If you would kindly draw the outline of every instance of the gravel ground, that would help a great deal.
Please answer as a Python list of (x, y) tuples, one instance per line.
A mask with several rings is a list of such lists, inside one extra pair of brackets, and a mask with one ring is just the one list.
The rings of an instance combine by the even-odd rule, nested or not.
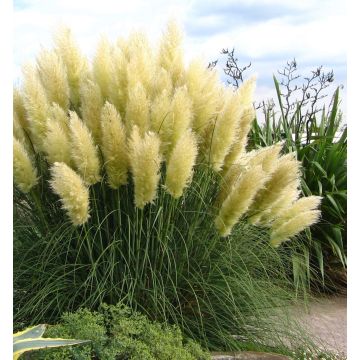
[[(307, 310), (302, 307), (295, 307), (290, 310), (294, 318), (301, 323), (308, 332), (313, 335), (313, 340), (319, 347), (323, 349), (325, 353), (331, 352), (337, 354), (342, 358), (346, 358), (347, 344), (347, 304), (346, 297), (331, 297), (327, 298), (318, 298), (311, 301)], [(212, 358), (218, 360), (233, 360), (237, 359), (242, 360), (275, 360), (288, 359), (288, 357), (274, 354), (253, 352), (239, 352), (241, 353), (222, 355), (214, 353)]]
[(314, 338), (318, 338), (317, 343), (323, 348), (328, 351), (331, 351), (342, 355), (346, 355), (347, 347), (347, 304), (346, 297), (332, 297), (328, 298), (322, 298), (314, 300), (310, 304), (308, 313), (302, 309), (295, 309), (294, 312), (295, 317), (303, 323), (310, 333), (314, 335)]

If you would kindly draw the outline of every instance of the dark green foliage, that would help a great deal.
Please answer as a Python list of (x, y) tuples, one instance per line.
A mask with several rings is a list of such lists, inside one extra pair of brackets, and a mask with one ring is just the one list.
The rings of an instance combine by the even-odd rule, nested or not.
[(91, 189), (93, 212), (89, 223), (77, 229), (71, 226), (57, 203), (45, 185), (41, 193), (43, 208), (42, 218), (36, 211), (28, 211), (31, 207), (29, 198), (15, 192), (15, 245), (14, 249), (15, 321), (23, 326), (33, 323), (56, 321), (62, 313), (84, 307), (94, 310), (102, 303), (115, 304), (119, 301), (147, 315), (152, 319), (178, 325), (185, 334), (211, 349), (231, 350), (241, 348), (241, 343), (232, 336), (240, 336), (243, 341), (283, 342), (288, 335), (299, 342), (299, 336), (291, 333), (291, 326), (297, 330), (296, 325), (288, 323), (284, 311), (275, 310), (294, 301), (294, 290), (286, 275), (288, 269), (291, 265), (285, 251), (273, 249), (269, 244), (267, 231), (242, 223), (238, 224), (231, 236), (224, 239), (219, 236), (213, 224), (215, 209), (213, 205), (219, 184), (219, 177), (205, 164), (197, 168), (192, 184), (183, 197), (176, 201), (161, 188), (155, 203), (140, 210), (133, 207), (132, 184), (115, 191), (99, 183)]
[(64, 337), (90, 339), (91, 344), (80, 347), (54, 349), (32, 352), (31, 359), (55, 360), (80, 359), (103, 359), (110, 360), (114, 359), (165, 360), (169, 359), (190, 360), (210, 360), (210, 354), (203, 350), (198, 344), (191, 340), (186, 340), (178, 327), (152, 322), (147, 318), (125, 306), (119, 304), (115, 306), (102, 305), (99, 310), (92, 312), (86, 309), (81, 309), (74, 313), (64, 313), (59, 324), (49, 327), (43, 337)]

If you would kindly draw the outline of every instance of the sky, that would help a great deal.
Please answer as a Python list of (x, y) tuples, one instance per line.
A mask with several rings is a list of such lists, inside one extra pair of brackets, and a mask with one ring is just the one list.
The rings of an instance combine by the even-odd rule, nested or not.
[[(168, 20), (175, 18), (183, 29), (184, 35), (184, 47), (186, 62), (195, 57), (202, 57), (206, 62), (224, 58), (220, 53), (222, 48), (234, 49), (240, 65), (245, 66), (251, 61), (251, 68), (246, 72), (246, 76), (257, 75), (257, 88), (255, 97), (258, 102), (275, 96), (272, 75), (284, 67), (287, 61), (296, 58), (300, 75), (305, 76), (309, 75), (311, 70), (323, 64), (325, 71), (334, 70), (335, 80), (328, 92), (332, 92), (337, 85), (345, 85), (342, 91), (343, 109), (346, 104), (346, 26), (346, 10), (343, 2), (336, 0), (303, 0), (299, 1), (279, 0), (219, 0), (215, 1), (203, 0), (103, 0), (99, 1), (83, 0), (14, 0), (14, 49), (14, 83), (19, 82), (21, 77), (21, 64), (34, 59), (41, 46), (50, 47), (52, 35), (58, 25), (66, 25), (72, 28), (74, 34), (84, 53), (91, 57), (95, 49), (98, 40), (103, 33), (113, 40), (120, 36), (127, 36), (132, 30), (141, 30), (147, 33), (152, 42), (158, 40)], [(217, 65), (221, 72), (223, 63)]]

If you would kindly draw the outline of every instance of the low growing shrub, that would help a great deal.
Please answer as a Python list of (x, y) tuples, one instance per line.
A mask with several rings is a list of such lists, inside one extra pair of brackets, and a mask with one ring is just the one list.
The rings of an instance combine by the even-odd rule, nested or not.
[(184, 338), (178, 327), (152, 322), (143, 315), (132, 311), (127, 307), (119, 304), (115, 306), (102, 305), (98, 311), (92, 311), (85, 309), (81, 309), (74, 313), (66, 313), (62, 315), (60, 323), (49, 328), (45, 333), (44, 337), (60, 337), (65, 336), (86, 338), (91, 339), (91, 343), (77, 348), (66, 348), (33, 352), (31, 359), (67, 360), (74, 359), (125, 359), (160, 360), (174, 359), (185, 360), (210, 360), (210, 354), (205, 351), (194, 341)]

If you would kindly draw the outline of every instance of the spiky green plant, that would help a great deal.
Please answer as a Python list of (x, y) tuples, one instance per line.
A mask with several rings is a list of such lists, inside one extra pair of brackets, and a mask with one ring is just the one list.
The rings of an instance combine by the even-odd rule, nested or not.
[[(245, 153), (246, 139), (253, 116), (251, 100), (254, 89), (254, 78), (237, 91), (222, 86), (215, 72), (192, 63), (186, 70), (181, 55), (180, 36), (176, 27), (170, 23), (156, 53), (148, 44), (144, 35), (134, 33), (127, 42), (122, 39), (113, 44), (104, 39), (100, 43), (91, 67), (76, 48), (67, 31), (57, 36), (55, 49), (38, 58), (36, 66), (26, 68), (24, 83), (14, 94), (14, 114), (18, 121), (14, 129), (14, 147), (21, 150), (14, 153), (15, 192), (15, 282), (21, 290), (15, 317), (19, 320), (30, 315), (33, 320), (57, 318), (62, 312), (85, 306), (93, 308), (104, 301), (110, 303), (121, 301), (155, 318), (176, 323), (188, 334), (198, 339), (207, 346), (230, 348), (239, 346), (233, 335), (240, 335), (247, 339), (280, 340), (284, 326), (278, 313), (271, 316), (271, 310), (291, 299), (291, 288), (285, 276), (286, 259), (274, 247), (291, 238), (318, 218), (318, 211), (313, 207), (301, 206), (294, 221), (283, 214), (297, 204), (300, 164), (292, 155), (279, 156), (279, 145), (267, 152)], [(32, 174), (30, 183), (24, 174)], [(286, 206), (277, 206), (285, 199)], [(264, 333), (262, 329), (274, 329)]]

